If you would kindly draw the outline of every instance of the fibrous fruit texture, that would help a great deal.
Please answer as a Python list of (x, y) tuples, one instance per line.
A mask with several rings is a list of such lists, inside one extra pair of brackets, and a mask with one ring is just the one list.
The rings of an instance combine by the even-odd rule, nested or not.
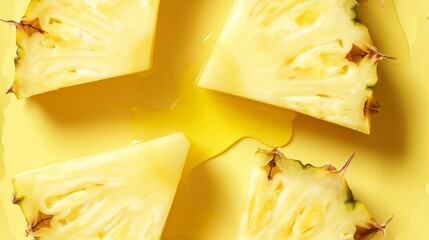
[(20, 206), (28, 224), (27, 233), (36, 239), (47, 240), (72, 239), (87, 240), (102, 239), (117, 240), (124, 239), (137, 240), (160, 239), (161, 234), (175, 194), (185, 161), (190, 143), (183, 133), (178, 133), (106, 153), (78, 159), (19, 174), (13, 180), (15, 192), (12, 201)]
[(94, 0), (90, 1), (80, 0), (32, 0), (24, 16), (19, 22), (6, 21), (16, 26), (18, 51), (15, 61), (16, 71), (14, 82), (8, 91), (15, 93), (18, 98), (25, 98), (37, 94), (65, 87), (147, 70), (151, 67), (155, 27), (157, 19), (159, 0)]
[(366, 133), (370, 133), (370, 120), (372, 113), (377, 112), (379, 107), (373, 96), (373, 87), (377, 81), (376, 63), (385, 56), (380, 54), (374, 46), (366, 27), (357, 20), (355, 0), (237, 0), (207, 62), (197, 84), (201, 87), (231, 94), (255, 100), (289, 109)]
[(357, 240), (370, 239), (379, 231), (385, 234), (386, 224), (379, 224), (373, 219), (365, 206), (361, 203), (354, 200), (352, 193), (344, 179), (344, 175), (351, 159), (339, 171), (329, 164), (319, 168), (309, 165), (304, 165), (299, 161), (286, 158), (277, 148), (272, 151), (259, 150), (256, 154), (254, 166), (252, 172), (238, 239), (259, 240), (269, 239), (276, 240), (284, 239), (297, 240)]

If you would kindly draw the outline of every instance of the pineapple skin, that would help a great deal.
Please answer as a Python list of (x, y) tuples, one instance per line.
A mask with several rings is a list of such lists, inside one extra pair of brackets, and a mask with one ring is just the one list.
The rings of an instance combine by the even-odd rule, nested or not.
[(27, 222), (27, 235), (42, 240), (74, 239), (85, 240), (101, 239), (108, 240), (133, 240), (160, 239), (182, 172), (186, 159), (190, 143), (187, 137), (182, 133), (174, 134), (104, 153), (79, 158), (54, 165), (21, 173), (13, 178), (14, 191), (12, 203), (19, 205)]
[(378, 112), (379, 107), (374, 98), (373, 88), (377, 81), (377, 62), (385, 56), (378, 52), (371, 40), (367, 28), (357, 20), (356, 2), (352, 0), (315, 0), (289, 1), (237, 0), (228, 19), (198, 80), (198, 86), (204, 88), (242, 97), (281, 107), (368, 134), (370, 133), (370, 123), (373, 113)]
[(353, 156), (347, 162), (339, 171), (331, 165), (316, 167), (310, 164), (305, 165), (298, 160), (293, 160), (286, 157), (277, 149), (270, 151), (259, 149), (255, 156), (255, 164), (252, 172), (244, 211), (242, 217), (238, 238), (242, 240), (271, 239), (275, 240), (288, 239), (297, 239), (316, 240), (320, 239), (333, 240), (356, 240), (370, 239), (380, 232), (384, 234), (388, 223), (378, 224), (372, 217), (364, 204), (355, 200), (351, 190), (348, 186), (344, 176)]
[(32, 0), (29, 4), (25, 14), (19, 22), (8, 21), (16, 26), (17, 33), (16, 42), (18, 47), (15, 62), (15, 78), (9, 88), (8, 92), (13, 92), (20, 99), (61, 88), (149, 70), (152, 65), (152, 55), (155, 36), (159, 4), (159, 0), (98, 0), (90, 1), (78, 0), (74, 1), (64, 0)]

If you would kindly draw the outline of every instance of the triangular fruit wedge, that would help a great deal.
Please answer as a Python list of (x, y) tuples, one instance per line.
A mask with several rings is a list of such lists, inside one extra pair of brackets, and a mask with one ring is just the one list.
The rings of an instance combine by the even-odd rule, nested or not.
[(65, 87), (147, 70), (151, 68), (155, 32), (158, 13), (159, 0), (95, 0), (91, 1), (79, 0), (32, 0), (29, 5), (23, 18), (18, 22), (6, 21), (16, 26), (18, 51), (15, 61), (16, 69), (15, 79), (9, 91), (15, 93), (18, 98), (25, 98), (37, 94)]
[(302, 1), (266, 0), (237, 0), (229, 17), (199, 78), (198, 86), (263, 102), (292, 110), (366, 133), (370, 133), (370, 119), (373, 112), (378, 112), (378, 106), (373, 97), (373, 87), (378, 80), (376, 68), (377, 62), (383, 57), (373, 45), (367, 29), (357, 18), (355, 0), (306, 0)]
[(135, 240), (160, 239), (182, 172), (190, 143), (184, 134), (178, 133), (105, 153), (77, 159), (35, 170), (18, 174), (13, 180), (15, 192), (12, 201), (20, 206), (28, 224), (27, 233), (36, 239), (47, 240), (72, 239), (124, 239)]
[(350, 163), (351, 157), (340, 171), (329, 165), (318, 168), (308, 164), (304, 165), (299, 161), (286, 158), (277, 148), (272, 151), (259, 150), (255, 156), (255, 165), (252, 172), (238, 239), (261, 240), (269, 239), (312, 240), (357, 240), (370, 239), (379, 231), (385, 234), (386, 224), (378, 224), (371, 216), (367, 208), (361, 203), (354, 200), (352, 193), (344, 179), (344, 175)]

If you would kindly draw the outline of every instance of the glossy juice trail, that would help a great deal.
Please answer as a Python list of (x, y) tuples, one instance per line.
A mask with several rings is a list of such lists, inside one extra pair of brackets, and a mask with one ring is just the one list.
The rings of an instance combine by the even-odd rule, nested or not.
[[(173, 223), (167, 226), (165, 234), (169, 234), (169, 229), (174, 236), (179, 232), (189, 235), (198, 233), (194, 228), (199, 225), (186, 223), (186, 219), (192, 222), (196, 220), (192, 208), (197, 204), (203, 204), (208, 199), (202, 198), (202, 203), (188, 204), (189, 192), (187, 188), (190, 172), (199, 164), (221, 153), (229, 148), (242, 138), (249, 137), (259, 140), (269, 146), (281, 146), (287, 143), (291, 135), (293, 113), (265, 105), (215, 93), (200, 89), (195, 86), (194, 80), (199, 72), (190, 70), (189, 74), (180, 79), (181, 83), (179, 96), (176, 103), (170, 108), (156, 109), (151, 108), (144, 104), (137, 105), (132, 109), (135, 138), (152, 138), (158, 134), (162, 135), (178, 131), (184, 131), (192, 141), (189, 159), (183, 175), (183, 180), (177, 194), (171, 217)], [(233, 170), (227, 165), (232, 164), (236, 170), (252, 161), (253, 157), (232, 159), (235, 163), (225, 163), (225, 169), (220, 168), (213, 172), (211, 165), (203, 171), (208, 171), (214, 174), (212, 181), (217, 183), (235, 181), (243, 175), (233, 175), (229, 177), (224, 176), (227, 170)], [(199, 192), (192, 192), (192, 195), (211, 196), (209, 186), (201, 188)], [(220, 156), (215, 160), (209, 160), (219, 163), (226, 160)], [(210, 183), (205, 178), (194, 181)], [(212, 221), (226, 221), (216, 218)], [(221, 193), (217, 196), (229, 196)], [(238, 190), (246, 189), (246, 185)], [(225, 216), (227, 220), (233, 217)], [(252, 153), (257, 149), (250, 149)], [(204, 216), (209, 213), (205, 211)], [(243, 173), (248, 172), (243, 169)]]

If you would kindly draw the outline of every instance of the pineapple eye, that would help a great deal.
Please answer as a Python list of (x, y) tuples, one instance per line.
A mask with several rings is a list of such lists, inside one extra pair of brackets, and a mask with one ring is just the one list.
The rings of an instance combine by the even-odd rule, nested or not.
[(371, 96), (365, 101), (364, 110), (363, 108), (364, 114), (364, 115), (366, 118), (370, 118), (376, 113), (378, 113), (381, 107), (380, 106), (375, 99)]
[(50, 223), (53, 217), (54, 216), (48, 215), (47, 215), (39, 211), (38, 210), (37, 216), (35, 219), (28, 223), (27, 236), (43, 228), (48, 228), (50, 227)]
[(272, 180), (272, 171), (273, 169), (276, 165), (275, 159), (273, 159), (268, 163), (269, 169), (269, 171), (267, 176), (268, 180)]
[(41, 27), (40, 23), (39, 18), (36, 18), (32, 20), (21, 20), (20, 24), (25, 33), (30, 37), (34, 34), (36, 33), (40, 33), (44, 34), (45, 32)]

